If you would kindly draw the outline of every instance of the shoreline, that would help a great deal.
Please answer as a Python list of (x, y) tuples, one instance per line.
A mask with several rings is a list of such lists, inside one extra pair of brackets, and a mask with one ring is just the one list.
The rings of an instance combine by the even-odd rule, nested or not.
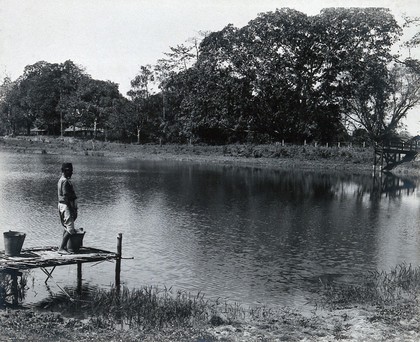
[[(7, 151), (14, 153), (45, 154), (69, 156), (82, 156), (135, 159), (140, 160), (186, 162), (219, 165), (228, 165), (242, 167), (264, 168), (276, 170), (290, 170), (336, 172), (347, 174), (373, 174), (373, 152), (371, 148), (354, 147), (320, 146), (316, 147), (309, 145), (288, 145), (282, 146), (278, 144), (264, 145), (231, 145), (219, 146), (197, 145), (179, 145), (127, 144), (79, 139), (66, 137), (62, 138), (43, 136), (27, 136), (11, 138), (0, 137), (0, 150)], [(414, 161), (405, 163), (398, 166), (390, 172), (396, 176), (404, 176), (420, 178), (420, 156)]]
[[(345, 342), (366, 341), (374, 342), (385, 341), (420, 341), (420, 322), (417, 314), (412, 317), (404, 317), (404, 313), (383, 313), (377, 308), (371, 305), (359, 305), (355, 304), (328, 308), (321, 307), (309, 312), (304, 313), (292, 308), (282, 307), (275, 312), (266, 311), (261, 313), (260, 317), (252, 319), (243, 319), (225, 320), (223, 316), (213, 316), (205, 323), (197, 324), (193, 323), (146, 330), (141, 327), (132, 327), (114, 322), (106, 321), (93, 317), (83, 319), (67, 316), (60, 312), (54, 311), (47, 312), (31, 309), (6, 309), (0, 310), (0, 322), (2, 329), (0, 336), (0, 341), (34, 341), (41, 342), (74, 341), (85, 342), (114, 341), (123, 341), (127, 342), (136, 341), (152, 342), (199, 341), (203, 342), (222, 341), (226, 342), (281, 341), (291, 341), (320, 342), (341, 341)], [(390, 312), (394, 309), (389, 307)]]
[(171, 161), (204, 163), (218, 165), (231, 165), (278, 169), (320, 170), (359, 173), (369, 173), (373, 171), (372, 160), (373, 152), (368, 148), (331, 147), (287, 145), (283, 146), (278, 144), (266, 145), (234, 145), (218, 146), (196, 145), (150, 145), (126, 144), (68, 138), (56, 138), (37, 136), (30, 137), (0, 138), (0, 150), (21, 153), (46, 154), (74, 156), (85, 156), (115, 158), (122, 158), (157, 161)]

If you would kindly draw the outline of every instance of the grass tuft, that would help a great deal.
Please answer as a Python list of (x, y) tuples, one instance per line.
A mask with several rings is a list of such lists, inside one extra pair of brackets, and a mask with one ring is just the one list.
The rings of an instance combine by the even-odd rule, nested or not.
[(364, 281), (359, 285), (334, 283), (327, 285), (323, 285), (323, 299), (322, 304), (332, 308), (336, 308), (354, 306), (370, 306), (375, 307), (377, 313), (374, 319), (390, 322), (398, 322), (403, 319), (408, 320), (415, 318), (419, 314), (420, 276), (420, 267), (413, 267), (403, 263), (396, 266), (391, 270), (387, 272), (383, 271), (374, 271), (367, 274)]
[(369, 272), (362, 283), (357, 285), (347, 284), (339, 284), (335, 283), (328, 285), (323, 285), (328, 304), (355, 304), (388, 305), (400, 301), (416, 301), (420, 292), (420, 267), (414, 268), (410, 265), (404, 263), (398, 265), (389, 272), (381, 271), (375, 271)]
[(193, 325), (207, 320), (210, 312), (208, 303), (202, 294), (192, 295), (184, 291), (173, 291), (172, 288), (166, 288), (161, 289), (153, 286), (146, 286), (139, 289), (129, 289), (125, 286), (119, 292), (115, 287), (109, 290), (101, 289), (92, 289), (88, 295), (88, 298), (82, 297), (72, 301), (65, 297), (61, 297), (43, 306), (49, 310), (59, 310), (69, 315), (82, 312), (84, 316), (91, 317), (91, 323), (98, 328), (118, 324), (129, 326), (135, 326), (145, 330), (158, 329), (168, 327), (176, 327)]

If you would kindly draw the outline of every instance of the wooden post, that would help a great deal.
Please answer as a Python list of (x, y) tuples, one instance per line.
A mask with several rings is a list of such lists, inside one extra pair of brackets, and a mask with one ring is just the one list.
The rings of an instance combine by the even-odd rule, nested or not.
[(121, 267), (122, 247), (122, 233), (119, 233), (117, 237), (117, 255), (116, 259), (115, 278), (115, 285), (118, 292), (120, 288), (120, 279)]
[(18, 288), (18, 272), (16, 271), (12, 271), (10, 274), (11, 278), (11, 282), (12, 300), (12, 306), (16, 307), (18, 304), (19, 295)]
[(82, 293), (82, 264), (81, 262), (77, 262), (77, 291), (80, 296)]
[[(117, 254), (116, 258), (115, 279), (116, 301), (116, 303), (118, 308), (120, 308), (120, 295), (121, 291), (120, 278), (121, 269), (122, 247), (122, 233), (118, 233), (117, 238)], [(122, 317), (120, 309), (117, 309), (116, 316), (117, 314), (117, 321), (121, 322), (121, 327), (123, 326)]]

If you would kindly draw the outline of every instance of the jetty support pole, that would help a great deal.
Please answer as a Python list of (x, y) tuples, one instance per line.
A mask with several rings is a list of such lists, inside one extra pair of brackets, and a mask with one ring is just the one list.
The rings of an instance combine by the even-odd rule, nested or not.
[(15, 307), (18, 305), (19, 294), (18, 287), (18, 278), (19, 272), (15, 271), (12, 271), (10, 274), (11, 278), (11, 282), (12, 300), (12, 306)]
[(81, 262), (77, 262), (77, 291), (79, 295), (82, 293), (82, 264)]
[(119, 233), (117, 237), (117, 254), (116, 259), (115, 278), (115, 285), (118, 292), (120, 289), (120, 279), (121, 267), (122, 247), (122, 233)]

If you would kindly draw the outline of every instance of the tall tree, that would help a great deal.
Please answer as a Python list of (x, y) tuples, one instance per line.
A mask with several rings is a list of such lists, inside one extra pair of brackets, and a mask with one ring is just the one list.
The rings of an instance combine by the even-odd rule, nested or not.
[(405, 118), (408, 112), (420, 103), (420, 65), (419, 61), (411, 60), (406, 60), (404, 64), (399, 63), (394, 65), (389, 69), (375, 69), (372, 67), (365, 75), (364, 81), (354, 85), (353, 97), (345, 101), (346, 115), (355, 123), (356, 127), (362, 127), (367, 131), (371, 140), (379, 144), (390, 139), (400, 124), (402, 119)]
[(314, 81), (311, 77), (311, 64), (315, 61), (312, 57), (312, 34), (310, 30), (310, 18), (304, 14), (290, 9), (284, 9), (273, 12), (268, 12), (260, 15), (241, 30), (242, 38), (241, 42), (243, 54), (238, 57), (236, 63), (243, 66), (247, 74), (251, 74), (255, 107), (253, 122), (258, 131), (265, 132), (275, 139), (300, 140), (303, 136), (308, 134), (309, 109), (309, 102)]
[(116, 109), (120, 98), (120, 94), (118, 88), (118, 84), (108, 81), (104, 81), (87, 78), (82, 80), (80, 87), (80, 105), (81, 109), (80, 120), (81, 124), (86, 127), (93, 127), (94, 131), (94, 138), (96, 138), (98, 129), (101, 129), (106, 131), (109, 117)]
[(31, 65), (26, 66), (23, 74), (19, 81), (20, 101), (20, 106), (25, 114), (25, 124), (28, 135), (32, 126), (37, 122), (37, 125), (46, 127), (50, 133), (54, 133), (59, 132), (59, 120), (56, 114), (56, 109), (59, 99), (59, 88), (56, 81), (59, 77), (58, 64), (51, 64), (44, 61), (41, 61)]
[(17, 134), (19, 128), (23, 122), (24, 117), (19, 105), (19, 96), (18, 83), (12, 81), (10, 77), (5, 77), (2, 84), (0, 86), (0, 133), (5, 134), (10, 134), (14, 135)]
[(134, 115), (134, 123), (136, 127), (137, 135), (137, 143), (140, 143), (141, 137), (141, 132), (145, 126), (149, 116), (151, 90), (154, 80), (154, 73), (151, 65), (140, 66), (140, 71), (131, 82), (132, 89), (128, 93), (133, 103), (134, 107), (133, 113)]
[(57, 110), (60, 115), (60, 128), (61, 136), (63, 136), (64, 129), (64, 125), (72, 125), (74, 128), (81, 115), (80, 111), (82, 109), (80, 104), (81, 100), (81, 93), (79, 88), (81, 87), (82, 80), (86, 80), (91, 77), (85, 73), (84, 69), (71, 61), (68, 60), (59, 66), (60, 70), (60, 78), (56, 80), (59, 87), (59, 93), (60, 97), (57, 106)]
[(388, 9), (380, 8), (332, 8), (323, 10), (319, 16), (315, 17), (314, 25), (319, 39), (316, 45), (319, 58), (321, 62), (319, 72), (319, 100), (337, 109), (336, 113), (342, 113), (347, 120), (351, 115), (347, 104), (357, 101), (360, 96), (374, 98), (378, 109), (383, 101), (383, 93), (387, 86), (387, 80), (388, 68), (394, 57), (391, 53), (391, 48), (400, 38), (402, 31), (395, 19)]
[(237, 46), (237, 29), (230, 24), (222, 30), (209, 34), (204, 38), (200, 45), (200, 53), (196, 64), (188, 72), (180, 73), (177, 78), (178, 87), (185, 90), (177, 93), (182, 96), (182, 101), (179, 101), (179, 117), (184, 127), (183, 131), (191, 140), (198, 139), (205, 142), (216, 143), (225, 143), (246, 136), (249, 130), (248, 120), (250, 91), (249, 80), (238, 69), (232, 60), (233, 56), (238, 55)]
[[(334, 97), (340, 104), (344, 117), (353, 122), (356, 128), (362, 128), (366, 129), (372, 141), (379, 143), (387, 139), (394, 133), (401, 121), (407, 114), (419, 101), (419, 94), (418, 61), (410, 59), (400, 62), (397, 57), (391, 54), (391, 47), (397, 43), (402, 35), (402, 30), (388, 9), (355, 9), (346, 11), (342, 10), (324, 10), (328, 25), (332, 30), (333, 34), (338, 26), (341, 31), (343, 26), (351, 32), (351, 39), (343, 45), (342, 51), (348, 53), (348, 57), (336, 64), (336, 76)], [(335, 58), (339, 58), (339, 55), (331, 54)]]

